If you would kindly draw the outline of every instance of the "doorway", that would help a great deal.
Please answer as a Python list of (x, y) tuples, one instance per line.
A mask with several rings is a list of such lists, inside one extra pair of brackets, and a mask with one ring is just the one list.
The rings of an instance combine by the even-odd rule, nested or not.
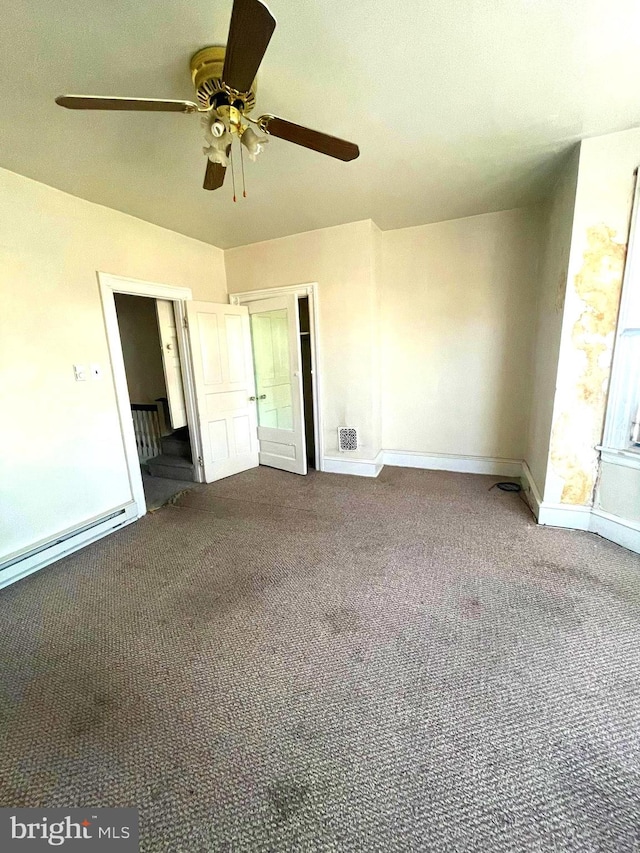
[(180, 492), (193, 486), (195, 472), (187, 423), (181, 363), (177, 340), (177, 330), (173, 303), (168, 300), (115, 292), (114, 298), (127, 383), (128, 393), (147, 508), (151, 510), (159, 508)]
[[(302, 446), (305, 472), (307, 467), (307, 429), (311, 418), (303, 413), (303, 382), (299, 297), (308, 297), (310, 368), (307, 372), (307, 386), (311, 384), (312, 415), (316, 470), (322, 470), (323, 444), (317, 349), (318, 320), (315, 308), (315, 284), (247, 294), (246, 304), (240, 304), (240, 295), (231, 296), (231, 304), (193, 301), (191, 289), (137, 280), (98, 272), (99, 288), (103, 309), (114, 387), (132, 497), (132, 514), (135, 519), (146, 513), (146, 502), (132, 414), (115, 298), (120, 293), (168, 301), (173, 309), (174, 325), (171, 341), (177, 341), (188, 434), (194, 471), (193, 482), (208, 483), (256, 467), (260, 460), (257, 421), (258, 397), (256, 393), (249, 309), (258, 299), (295, 294), (296, 300), (288, 314), (297, 328), (289, 351), (295, 354), (300, 366), (291, 382), (299, 391), (299, 420), (303, 428)], [(168, 403), (171, 399), (165, 373)]]
[[(242, 306), (193, 300), (191, 289), (125, 278), (98, 272), (99, 284), (122, 438), (135, 513), (138, 518), (146, 513), (146, 504), (115, 302), (115, 295), (120, 293), (153, 298), (159, 306), (162, 299), (172, 304), (174, 322), (167, 340), (179, 355), (182, 387), (193, 470), (193, 481), (210, 483), (259, 465), (256, 423), (256, 403), (248, 309)], [(169, 404), (172, 398), (168, 380), (166, 386)]]
[(200, 483), (204, 479), (200, 462), (202, 450), (199, 432), (192, 366), (186, 327), (186, 303), (192, 299), (191, 288), (180, 287), (128, 278), (98, 271), (97, 276), (103, 312), (119, 421), (133, 504), (136, 518), (143, 516), (147, 510), (147, 506), (134, 424), (115, 300), (118, 293), (142, 297), (150, 297), (150, 301), (161, 300), (168, 301), (172, 305), (175, 324), (174, 328), (180, 360), (186, 422), (192, 459), (195, 464), (193, 480)]
[(322, 470), (322, 443), (317, 342), (318, 332), (316, 283), (235, 294), (230, 297), (232, 304), (247, 306), (250, 318), (258, 419), (259, 459), (261, 464), (300, 474), (306, 474), (309, 469)]
[(313, 389), (313, 379), (309, 306), (309, 296), (298, 297), (298, 307), (300, 346), (302, 373), (303, 406), (307, 464), (309, 469), (314, 469), (316, 465)]

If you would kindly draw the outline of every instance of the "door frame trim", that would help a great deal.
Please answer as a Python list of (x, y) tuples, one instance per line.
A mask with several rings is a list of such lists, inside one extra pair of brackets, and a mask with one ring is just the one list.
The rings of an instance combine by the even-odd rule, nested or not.
[(185, 301), (193, 299), (191, 289), (154, 282), (135, 279), (98, 271), (97, 275), (111, 366), (111, 370), (131, 491), (137, 508), (137, 518), (143, 517), (147, 510), (131, 412), (120, 333), (117, 317), (114, 294), (118, 293), (173, 301), (176, 312), (176, 323), (188, 425), (192, 447), (196, 482), (202, 482), (202, 471), (196, 460), (202, 455), (196, 410), (195, 393), (187, 332), (185, 325)]
[(293, 294), (299, 297), (307, 297), (309, 304), (311, 358), (315, 445), (315, 467), (317, 471), (324, 471), (324, 443), (322, 410), (321, 406), (322, 394), (322, 378), (320, 368), (319, 340), (320, 340), (318, 289), (318, 282), (309, 282), (300, 284), (234, 293), (229, 295), (230, 304), (239, 305), (244, 305), (251, 302), (280, 295), (289, 295)]

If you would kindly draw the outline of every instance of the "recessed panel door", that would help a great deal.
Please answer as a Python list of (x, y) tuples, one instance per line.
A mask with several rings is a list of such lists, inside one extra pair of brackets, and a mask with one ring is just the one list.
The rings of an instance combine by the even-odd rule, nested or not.
[(258, 415), (259, 460), (261, 464), (300, 474), (307, 474), (303, 407), (302, 402), (302, 379), (297, 300), (296, 295), (275, 297), (248, 303), (249, 308)]
[(177, 331), (173, 305), (173, 301), (156, 299), (156, 309), (161, 348), (163, 366), (171, 426), (174, 430), (187, 425), (186, 409), (182, 381), (180, 358), (178, 347)]
[(205, 482), (211, 482), (258, 466), (258, 445), (256, 423), (256, 406), (248, 309), (244, 306), (188, 301), (186, 305), (197, 409), (203, 452), (202, 460)]

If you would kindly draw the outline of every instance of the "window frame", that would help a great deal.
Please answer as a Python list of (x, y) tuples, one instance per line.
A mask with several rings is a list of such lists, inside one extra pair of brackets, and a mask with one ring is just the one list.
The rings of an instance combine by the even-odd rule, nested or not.
[(635, 402), (629, 399), (628, 387), (635, 379), (640, 383), (640, 368), (633, 365), (632, 340), (640, 339), (640, 183), (637, 168), (635, 174), (635, 183), (627, 252), (618, 317), (616, 326), (613, 355), (602, 445), (598, 447), (604, 459), (640, 468), (640, 445), (633, 445), (630, 437), (632, 420), (640, 403), (640, 387)]

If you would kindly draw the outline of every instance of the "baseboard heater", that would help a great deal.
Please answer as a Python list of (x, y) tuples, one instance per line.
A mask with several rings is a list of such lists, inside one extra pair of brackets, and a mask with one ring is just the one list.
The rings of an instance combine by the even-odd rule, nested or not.
[(2, 572), (11, 568), (23, 561), (32, 558), (45, 551), (63, 543), (68, 540), (87, 532), (96, 527), (117, 518), (121, 515), (123, 524), (127, 517), (127, 508), (123, 507), (111, 513), (93, 520), (79, 527), (72, 529), (64, 534), (55, 536), (43, 543), (27, 551), (22, 552), (0, 563), (0, 583), (2, 579)]

